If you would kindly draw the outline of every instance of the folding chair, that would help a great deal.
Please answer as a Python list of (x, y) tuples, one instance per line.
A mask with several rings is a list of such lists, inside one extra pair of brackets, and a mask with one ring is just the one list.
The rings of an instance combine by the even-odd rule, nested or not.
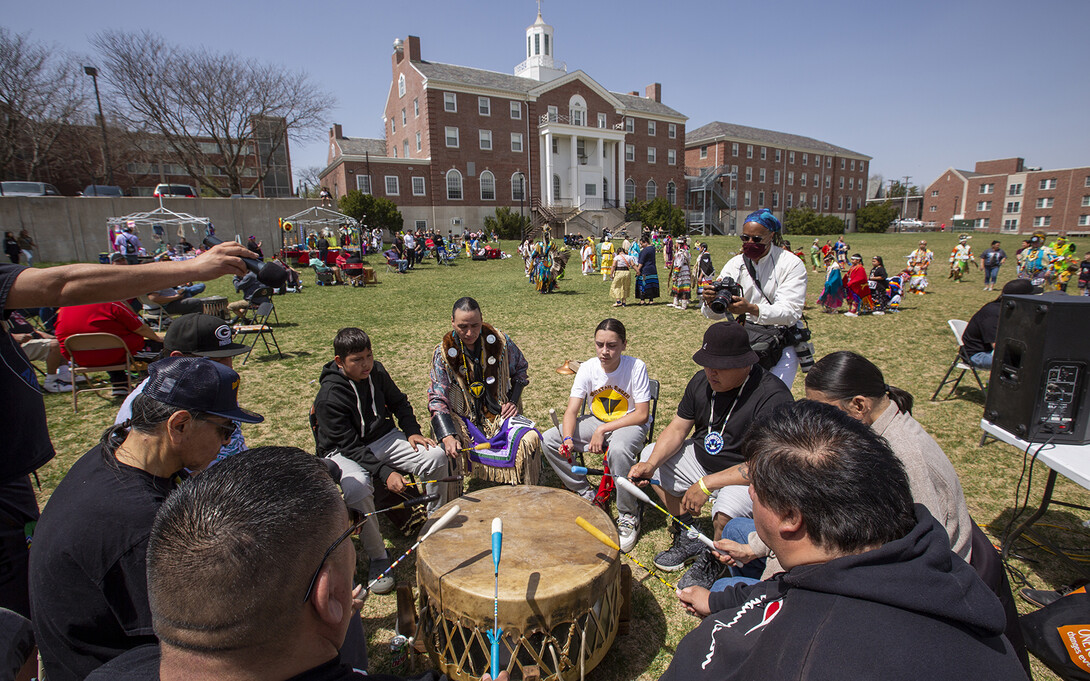
[[(953, 384), (945, 397), (944, 401), (950, 398), (956, 389), (966, 371), (971, 371), (980, 389), (986, 396), (987, 392), (976, 367), (972, 365), (964, 354), (964, 347), (962, 337), (968, 322), (954, 319), (948, 320), (948, 324), (957, 341), (958, 347), (955, 357), (942, 380), (931, 397), (931, 401), (935, 401), (937, 396), (947, 384)], [(951, 375), (955, 370), (959, 370), (958, 377), (951, 379)]]
[[(238, 323), (244, 325), (257, 323), (258, 311), (263, 303), (269, 303), (272, 307), (272, 316), (278, 326), (279, 324), (278, 316), (276, 312), (275, 305), (272, 299), (273, 291), (272, 287), (263, 287), (256, 290), (251, 297), (249, 301), (250, 305), (244, 312), (243, 316)], [(250, 318), (250, 313), (254, 313), (254, 319)]]
[[(279, 358), (283, 360), (283, 355), (275, 338), (272, 327), (268, 324), (269, 316), (274, 313), (274, 306), (271, 300), (267, 300), (259, 305), (256, 311), (253, 323), (245, 324), (236, 324), (233, 328), (235, 336), (254, 336), (253, 340), (250, 344), (250, 349), (246, 354), (242, 362), (244, 366), (259, 339), (265, 344), (267, 352), (272, 353), (272, 347), (276, 348)], [(268, 343), (271, 338), (272, 346)]]
[[(98, 372), (121, 371), (125, 372), (127, 389), (131, 393), (132, 385), (131, 371), (135, 370), (132, 356), (124, 341), (116, 335), (107, 333), (85, 333), (72, 335), (65, 339), (63, 343), (69, 357), (69, 368), (73, 381), (73, 388), (72, 392), (74, 412), (78, 413), (78, 393), (83, 392), (99, 392), (113, 389), (113, 385), (109, 382), (104, 386), (95, 387), (88, 378), (86, 387), (80, 388), (77, 376), (81, 374), (86, 378), (88, 373)], [(111, 365), (98, 366), (81, 365), (77, 360), (77, 354), (84, 351), (119, 350), (124, 352), (125, 362)]]
[(169, 325), (173, 319), (169, 313), (167, 313), (163, 307), (151, 301), (146, 294), (137, 297), (138, 302), (142, 305), (140, 316), (148, 325), (152, 330), (162, 333)]

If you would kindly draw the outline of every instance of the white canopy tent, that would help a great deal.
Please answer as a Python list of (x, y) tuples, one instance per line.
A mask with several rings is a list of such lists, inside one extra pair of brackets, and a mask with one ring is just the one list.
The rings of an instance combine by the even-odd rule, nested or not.
[[(361, 237), (360, 231), (361, 223), (354, 218), (331, 209), (316, 206), (312, 206), (298, 213), (281, 219), (281, 225), (290, 224), (299, 245), (305, 245), (307, 232), (312, 230), (319, 233), (327, 229), (332, 231), (344, 226), (356, 232), (358, 245)], [(284, 229), (285, 235), (290, 230)]]
[[(194, 236), (200, 237), (198, 241), (205, 236), (196, 231), (201, 228), (207, 229), (212, 224), (210, 219), (206, 217), (198, 217), (185, 213), (176, 212), (164, 207), (160, 197), (160, 206), (150, 211), (143, 211), (119, 217), (112, 217), (107, 219), (108, 231), (108, 240), (107, 251), (112, 250), (114, 235), (123, 228), (127, 226), (136, 229), (140, 227), (148, 227), (153, 229), (158, 226), (165, 230), (170, 227), (177, 227), (178, 237), (183, 236), (185, 226), (189, 225), (193, 231)], [(161, 238), (159, 232), (155, 231), (156, 239)]]

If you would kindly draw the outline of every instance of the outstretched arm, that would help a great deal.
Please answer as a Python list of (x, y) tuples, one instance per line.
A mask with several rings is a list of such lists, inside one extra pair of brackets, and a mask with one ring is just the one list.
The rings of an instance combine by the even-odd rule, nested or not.
[(6, 309), (14, 309), (48, 306), (56, 307), (122, 300), (189, 281), (206, 281), (227, 274), (246, 274), (247, 268), (240, 258), (257, 256), (235, 242), (223, 242), (194, 259), (180, 261), (151, 263), (134, 266), (120, 266), (83, 263), (46, 268), (29, 268), (22, 271), (16, 279), (6, 300)]

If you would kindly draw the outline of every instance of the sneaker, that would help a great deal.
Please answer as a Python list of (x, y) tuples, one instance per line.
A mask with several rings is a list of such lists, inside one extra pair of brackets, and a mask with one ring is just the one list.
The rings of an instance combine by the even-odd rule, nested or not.
[(69, 383), (65, 383), (55, 376), (49, 376), (41, 383), (42, 387), (46, 392), (53, 393), (70, 392), (73, 390), (73, 386)]
[(850, 312), (845, 312), (844, 315), (850, 317), (856, 317), (858, 316), (857, 313), (848, 311)]
[(704, 549), (704, 545), (694, 537), (690, 537), (688, 531), (682, 531), (675, 534), (672, 547), (655, 555), (653, 562), (656, 568), (670, 572), (679, 571), (689, 562), (695, 559)]
[(111, 397), (121, 397), (123, 398), (128, 396), (129, 392), (128, 388), (113, 388), (111, 392)]
[(617, 523), (621, 551), (628, 552), (634, 547), (639, 537), (640, 523), (638, 516), (625, 513), (621, 513), (618, 518)]
[(369, 583), (374, 582), (373, 586), (370, 588), (370, 592), (379, 595), (390, 593), (394, 588), (395, 584), (391, 574), (387, 574), (376, 580), (385, 571), (391, 566), (392, 561), (388, 558), (372, 559), (370, 562), (368, 574)]
[(885, 314), (885, 312), (881, 311), (874, 311), (872, 314), (876, 316), (881, 316)]
[(700, 586), (708, 590), (725, 570), (725, 565), (719, 562), (709, 550), (704, 550), (686, 573), (682, 576), (677, 585), (680, 590), (690, 586)]
[(591, 487), (587, 487), (587, 488), (576, 493), (589, 503), (594, 503), (596, 499), (596, 494), (595, 490)]

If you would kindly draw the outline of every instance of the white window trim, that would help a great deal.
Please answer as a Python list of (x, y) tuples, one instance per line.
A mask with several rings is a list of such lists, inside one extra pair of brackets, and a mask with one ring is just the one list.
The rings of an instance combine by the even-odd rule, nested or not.
[(676, 139), (677, 135), (677, 131), (676, 124), (672, 123), (668, 123), (668, 139)]
[[(372, 193), (371, 179), (369, 175), (364, 174), (356, 175), (356, 186), (358, 190), (367, 195), (371, 195)], [(366, 190), (362, 185), (361, 180), (366, 180)]]
[(676, 165), (676, 150), (670, 148), (667, 152), (667, 159), (668, 165)]
[(444, 92), (444, 112), (457, 113), (457, 93), (451, 92)]
[(626, 162), (635, 162), (635, 145), (629, 144), (625, 144), (625, 158)]
[[(495, 201), (497, 195), (495, 175), (490, 171), (486, 170), (480, 174), (479, 183), (479, 193), (482, 201)], [(487, 199), (484, 194), (486, 185), (486, 177), (491, 179), (492, 197)]]
[(655, 147), (648, 147), (647, 152), (647, 159), (648, 164), (655, 164), (657, 161), (657, 151)]
[(648, 136), (656, 136), (657, 128), (656, 121), (652, 120), (647, 120), (648, 130)]
[[(446, 172), (444, 180), (446, 185), (446, 195), (448, 201), (459, 201), (464, 200), (465, 191), (464, 190), (464, 179), (459, 171), (455, 169), (451, 169)], [(458, 187), (460, 196), (456, 198), (452, 198), (450, 195), (451, 190), (450, 181), (453, 173), (458, 179)]]
[(522, 106), (521, 102), (515, 101), (510, 101), (509, 108), (510, 118), (514, 120), (522, 120)]
[[(400, 194), (399, 176), (386, 175), (384, 178), (384, 185), (387, 196), (396, 196)], [(390, 191), (390, 181), (393, 180), (393, 192)]]
[[(482, 116), (491, 117), (491, 102), (489, 97), (478, 97), (478, 114)], [(486, 111), (482, 112), (482, 108), (486, 109)]]
[[(445, 143), (447, 148), (459, 148), (460, 146), (459, 128), (451, 126), (445, 126)], [(454, 145), (450, 143), (451, 136), (451, 131), (453, 131)]]
[[(511, 153), (522, 153), (524, 150), (523, 137), (522, 133), (511, 133), (510, 137)], [(516, 143), (518, 148), (516, 150)]]
[[(486, 150), (491, 151), (493, 148), (491, 130), (480, 129), (479, 132), (479, 148), (482, 150)], [(487, 147), (485, 145), (487, 139)]]
[(426, 181), (424, 177), (418, 176), (411, 177), (412, 191), (413, 196), (426, 196)]

